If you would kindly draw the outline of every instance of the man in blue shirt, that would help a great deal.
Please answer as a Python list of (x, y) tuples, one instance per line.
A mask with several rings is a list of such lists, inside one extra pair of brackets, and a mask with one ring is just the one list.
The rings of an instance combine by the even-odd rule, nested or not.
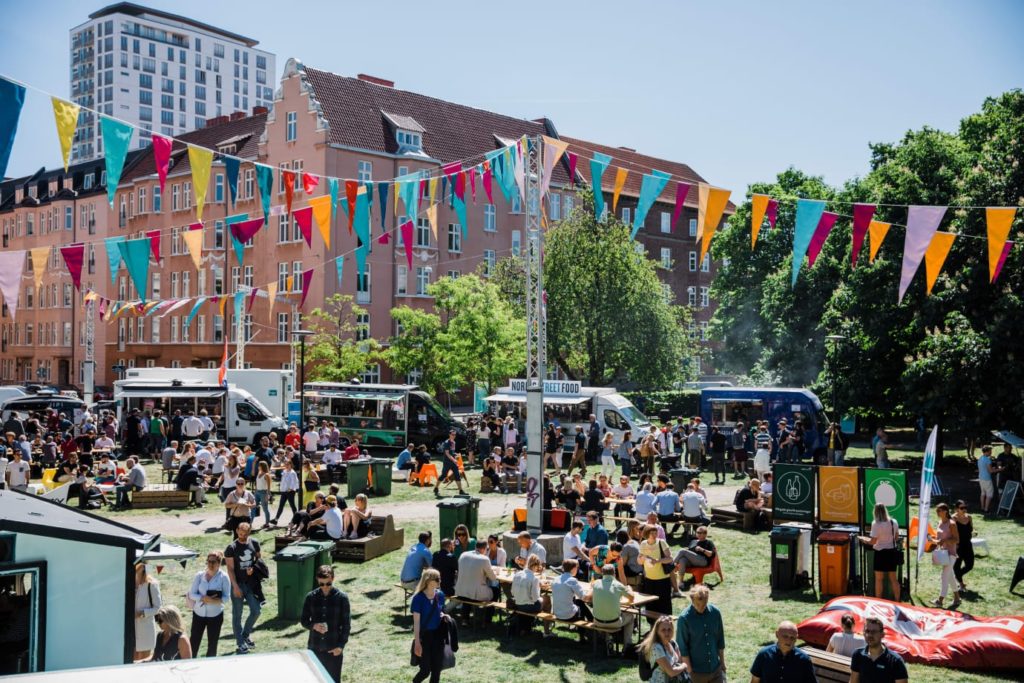
[(430, 531), (419, 533), (418, 543), (411, 547), (404, 561), (400, 576), (400, 582), (406, 589), (411, 591), (416, 589), (424, 569), (431, 567), (433, 555), (429, 549), (432, 543), (432, 535)]
[(776, 631), (777, 643), (760, 649), (750, 669), (752, 683), (817, 683), (817, 679), (809, 656), (795, 647), (798, 631), (796, 625), (789, 621), (782, 621)]
[(405, 448), (399, 455), (396, 462), (396, 469), (401, 470), (415, 470), (415, 463), (413, 459), (411, 448), (412, 448), (412, 444), (408, 444)]
[(709, 590), (704, 584), (698, 584), (689, 591), (691, 605), (677, 618), (676, 640), (683, 662), (688, 665), (693, 683), (724, 683), (726, 674), (724, 628), (720, 611), (708, 602)]
[(681, 509), (679, 495), (674, 490), (671, 483), (665, 489), (656, 494), (655, 508), (658, 515), (659, 521), (665, 524), (669, 522), (676, 522), (670, 533), (675, 533), (679, 526), (679, 522), (680, 518), (679, 514)]
[(645, 519), (648, 513), (655, 511), (656, 496), (652, 492), (652, 486), (649, 482), (644, 484), (643, 489), (636, 495), (635, 514), (638, 519)]
[(602, 545), (607, 545), (609, 541), (608, 533), (600, 523), (599, 516), (597, 512), (592, 511), (587, 513), (587, 524), (581, 536), (581, 540), (588, 552), (593, 548)]
[(901, 657), (883, 645), (884, 626), (879, 617), (870, 616), (864, 619), (863, 633), (866, 645), (863, 649), (857, 650), (851, 655), (851, 683), (908, 683), (908, 673), (904, 662)]

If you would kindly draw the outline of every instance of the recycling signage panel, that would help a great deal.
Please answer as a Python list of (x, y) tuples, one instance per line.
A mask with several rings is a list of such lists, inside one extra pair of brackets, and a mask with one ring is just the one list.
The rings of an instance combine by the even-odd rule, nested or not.
[(814, 487), (815, 475), (813, 466), (793, 464), (777, 464), (773, 465), (774, 484), (772, 498), (773, 521), (792, 521), (812, 523), (814, 519), (815, 505), (815, 492)]
[(907, 495), (907, 475), (906, 470), (866, 468), (864, 472), (864, 525), (868, 527), (873, 519), (873, 511), (876, 503), (885, 504), (890, 518), (896, 521), (902, 529), (907, 529), (909, 525), (909, 501)]

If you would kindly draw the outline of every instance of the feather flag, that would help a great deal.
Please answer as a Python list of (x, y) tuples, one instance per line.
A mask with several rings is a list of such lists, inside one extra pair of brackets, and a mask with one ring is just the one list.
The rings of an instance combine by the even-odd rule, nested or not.
[(758, 235), (764, 220), (770, 198), (766, 195), (760, 194), (754, 194), (751, 199), (751, 250), (755, 248)]
[(201, 222), (208, 188), (213, 155), (211, 150), (188, 144), (188, 153), (196, 202), (196, 212), (197, 220)]
[(80, 111), (80, 106), (51, 96), (52, 107), (62, 154), (64, 171), (67, 172), (70, 151), (74, 136)]
[(1016, 208), (1012, 207), (999, 208), (989, 206), (986, 210), (986, 226), (988, 245), (988, 258), (990, 278), (990, 283), (994, 282), (998, 274), (997, 264), (1001, 264), (1001, 258), (1005, 258), (1003, 254), (1005, 245), (1016, 213)]

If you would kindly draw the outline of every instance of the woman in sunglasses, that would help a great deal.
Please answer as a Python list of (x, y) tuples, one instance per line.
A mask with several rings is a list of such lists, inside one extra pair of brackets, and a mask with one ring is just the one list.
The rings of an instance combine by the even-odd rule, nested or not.
[(955, 505), (956, 511), (952, 518), (956, 525), (958, 534), (957, 557), (953, 567), (954, 574), (959, 586), (959, 591), (962, 595), (967, 589), (964, 579), (965, 575), (973, 569), (975, 559), (972, 540), (974, 534), (972, 517), (967, 511), (967, 504), (962, 500), (958, 500)]
[(445, 602), (445, 593), (439, 589), (440, 575), (438, 571), (433, 569), (426, 569), (423, 573), (416, 592), (412, 598), (410, 610), (413, 616), (413, 655), (418, 658), (419, 670), (413, 679), (413, 683), (421, 683), (429, 678), (431, 683), (436, 683), (440, 680), (447, 630), (443, 617)]
[(640, 654), (649, 664), (654, 671), (649, 679), (650, 683), (676, 683), (685, 680), (683, 676), (688, 672), (688, 666), (682, 662), (681, 654), (675, 642), (675, 630), (672, 617), (666, 615), (658, 618), (653, 627), (640, 645)]
[(198, 654), (198, 650), (205, 632), (208, 638), (206, 656), (215, 657), (217, 653), (217, 646), (224, 617), (224, 599), (230, 598), (232, 589), (229, 578), (222, 568), (224, 554), (220, 551), (210, 551), (206, 560), (206, 568), (196, 574), (188, 594), (189, 603), (193, 611), (190, 639), (191, 652)]
[(189, 640), (183, 636), (184, 625), (182, 616), (177, 607), (171, 605), (161, 606), (153, 618), (161, 632), (157, 636), (155, 649), (152, 658), (148, 661), (166, 661), (192, 658), (192, 651)]

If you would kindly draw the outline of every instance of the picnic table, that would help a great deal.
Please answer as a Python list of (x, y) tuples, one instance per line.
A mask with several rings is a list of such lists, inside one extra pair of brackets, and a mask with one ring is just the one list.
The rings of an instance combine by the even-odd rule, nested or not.
[(624, 498), (606, 497), (606, 502), (609, 506), (622, 505), (626, 505), (630, 507), (635, 507), (636, 503), (636, 498)]
[[(626, 597), (620, 598), (620, 604), (624, 607), (638, 608), (658, 600), (657, 596), (641, 593), (634, 591), (632, 603), (628, 601)], [(510, 586), (516, 571), (510, 568), (496, 568), (495, 573), (499, 583), (504, 586)], [(551, 583), (558, 578), (559, 574), (546, 570), (541, 577), (541, 590), (543, 594), (551, 593)], [(592, 583), (581, 579), (580, 583), (586, 595), (590, 594), (592, 590)]]

